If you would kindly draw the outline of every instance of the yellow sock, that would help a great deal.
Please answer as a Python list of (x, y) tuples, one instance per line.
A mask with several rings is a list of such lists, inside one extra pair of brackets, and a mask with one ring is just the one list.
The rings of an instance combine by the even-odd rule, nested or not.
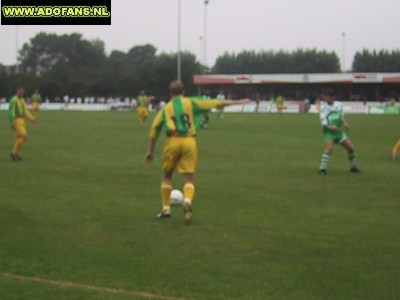
[(21, 137), (17, 137), (17, 138), (15, 142), (14, 147), (12, 151), (13, 154), (18, 155), (20, 154), (21, 148), (25, 140)]
[(395, 145), (392, 150), (392, 154), (395, 155), (397, 155), (399, 153), (400, 149), (400, 138)]
[(195, 191), (195, 187), (193, 183), (189, 182), (188, 182), (184, 185), (183, 190), (184, 198), (184, 202), (191, 204), (194, 197)]
[(165, 212), (169, 212), (170, 210), (170, 195), (172, 188), (171, 182), (163, 180), (161, 184), (161, 190), (160, 188), (162, 203), (163, 211)]

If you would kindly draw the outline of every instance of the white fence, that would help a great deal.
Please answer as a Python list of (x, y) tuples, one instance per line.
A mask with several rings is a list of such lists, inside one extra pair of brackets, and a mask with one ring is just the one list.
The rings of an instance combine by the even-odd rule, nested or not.
[[(263, 113), (276, 113), (278, 112), (277, 107), (274, 103), (273, 105), (270, 101), (260, 101), (257, 108), (257, 104), (255, 102), (243, 105), (237, 105), (229, 106), (224, 108), (224, 112), (235, 112), (252, 113), (256, 112)], [(301, 104), (299, 103), (285, 103), (284, 105), (285, 109), (282, 111), (285, 113), (297, 113), (301, 112)]]
[[(113, 105), (109, 104), (99, 104), (95, 103), (91, 104), (84, 104), (70, 103), (66, 104), (62, 103), (42, 103), (40, 107), (40, 110), (45, 111), (110, 111), (114, 109), (115, 108)], [(1, 103), (0, 106), (0, 111), (3, 110), (8, 110), (8, 103)], [(28, 106), (28, 110), (30, 108), (29, 104)]]
[[(380, 102), (342, 102), (343, 106), (344, 112), (348, 114), (400, 114), (400, 104), (393, 106), (386, 105)], [(319, 113), (319, 105), (311, 105), (308, 113)]]
[[(132, 110), (134, 107), (126, 106), (117, 106), (110, 104), (97, 104), (99, 103), (88, 104), (68, 103), (70, 104), (58, 103), (42, 103), (40, 109), (44, 111), (100, 111), (123, 110)], [(344, 110), (346, 114), (400, 114), (400, 105), (390, 106), (385, 105), (379, 102), (343, 102)], [(236, 105), (225, 107), (223, 112), (232, 113), (277, 113), (277, 106), (269, 101), (260, 101), (258, 105), (254, 102), (244, 105)], [(300, 113), (306, 111), (304, 110), (305, 104), (301, 101), (287, 101), (284, 105), (283, 113)], [(308, 112), (311, 113), (319, 113), (319, 105), (310, 105)], [(0, 103), (0, 111), (4, 111), (8, 109), (8, 103)]]

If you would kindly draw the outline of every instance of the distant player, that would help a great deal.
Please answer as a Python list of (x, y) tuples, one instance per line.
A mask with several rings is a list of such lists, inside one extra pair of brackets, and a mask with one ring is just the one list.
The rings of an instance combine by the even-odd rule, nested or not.
[(42, 101), (42, 98), (40, 94), (38, 89), (35, 89), (35, 90), (31, 97), (32, 109), (33, 112), (36, 113), (38, 112)]
[(11, 154), (11, 159), (14, 161), (22, 161), (20, 154), (22, 146), (28, 137), (25, 122), (25, 117), (33, 123), (36, 123), (36, 120), (26, 107), (25, 101), (23, 97), (25, 93), (25, 87), (18, 87), (16, 91), (16, 95), (11, 98), (9, 103), (8, 116), (11, 128), (14, 132), (16, 136), (16, 140), (13, 148)]
[(227, 105), (242, 104), (249, 102), (249, 99), (235, 100), (196, 100), (182, 96), (184, 95), (183, 84), (179, 81), (174, 81), (170, 84), (169, 88), (172, 99), (167, 103), (163, 109), (158, 112), (151, 126), (149, 146), (146, 156), (146, 161), (149, 163), (153, 161), (156, 142), (161, 131), (164, 127), (167, 135), (163, 150), (163, 178), (161, 184), (161, 189), (162, 211), (157, 215), (157, 219), (170, 218), (170, 193), (172, 189), (171, 180), (174, 171), (177, 167), (179, 172), (183, 175), (184, 184), (183, 189), (184, 198), (183, 207), (185, 224), (190, 225), (192, 222), (192, 201), (195, 193), (194, 176), (197, 160), (197, 145), (195, 137), (199, 123), (199, 115), (201, 111)]
[(284, 97), (282, 95), (278, 95), (280, 96), (276, 97), (275, 102), (276, 100), (276, 105), (278, 113), (280, 114), (282, 113), (284, 109), (286, 109), (285, 105), (284, 104)]
[(341, 144), (348, 153), (348, 158), (350, 165), (350, 171), (353, 173), (360, 173), (360, 170), (357, 168), (355, 160), (354, 148), (352, 143), (343, 130), (343, 127), (348, 130), (349, 126), (344, 117), (343, 106), (341, 102), (334, 100), (334, 93), (332, 89), (327, 89), (324, 94), (324, 97), (326, 102), (321, 104), (320, 111), (320, 119), (322, 127), (323, 135), (325, 142), (325, 149), (323, 154), (319, 171), (320, 175), (327, 175), (327, 166), (335, 144)]
[(397, 159), (398, 154), (400, 150), (400, 139), (399, 139), (394, 146), (392, 150), (392, 159), (395, 160)]
[[(222, 106), (217, 109), (217, 118), (219, 119), (223, 119), (224, 117), (224, 110), (223, 106)], [(221, 100), (225, 100), (225, 98), (226, 98), (224, 93), (221, 89), (216, 97), (216, 99)]]
[(136, 110), (139, 121), (139, 125), (142, 126), (143, 126), (144, 122), (147, 120), (149, 112), (148, 113), (149, 98), (145, 93), (144, 89), (143, 91), (142, 89), (136, 100), (137, 104)]

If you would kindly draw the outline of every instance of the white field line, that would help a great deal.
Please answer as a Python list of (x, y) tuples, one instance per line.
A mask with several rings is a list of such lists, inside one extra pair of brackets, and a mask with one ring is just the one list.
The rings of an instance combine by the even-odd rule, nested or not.
[(49, 285), (61, 287), (88, 290), (119, 295), (140, 297), (144, 299), (165, 300), (190, 300), (188, 299), (180, 298), (160, 295), (146, 292), (138, 291), (132, 291), (121, 289), (90, 285), (82, 284), (68, 281), (54, 280), (47, 279), (36, 277), (27, 276), (9, 273), (7, 272), (1, 272), (0, 274), (5, 277), (17, 280), (24, 281), (34, 282)]

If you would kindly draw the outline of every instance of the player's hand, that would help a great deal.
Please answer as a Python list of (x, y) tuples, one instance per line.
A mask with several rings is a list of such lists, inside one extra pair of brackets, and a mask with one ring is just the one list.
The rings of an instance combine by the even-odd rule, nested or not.
[(31, 120), (31, 123), (36, 125), (38, 122), (35, 118), (34, 120)]
[(154, 159), (154, 155), (150, 152), (149, 151), (146, 155), (145, 159), (147, 163), (151, 163)]
[(328, 127), (328, 131), (329, 130), (332, 132), (338, 132), (339, 128), (335, 125), (331, 125)]
[(252, 102), (253, 101), (249, 98), (246, 98), (239, 100), (241, 103), (242, 104), (244, 104)]
[(11, 129), (15, 129), (15, 124), (13, 123), (10, 125)]

